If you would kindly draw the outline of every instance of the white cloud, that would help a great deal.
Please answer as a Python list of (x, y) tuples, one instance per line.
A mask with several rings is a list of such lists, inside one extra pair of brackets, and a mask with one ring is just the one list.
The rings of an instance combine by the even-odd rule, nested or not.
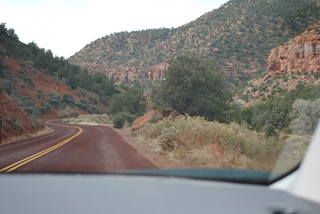
[(221, 5), (225, 0), (221, 3), (214, 3), (206, 1), (178, 0), (116, 0), (109, 1), (95, 0), (82, 0), (78, 1), (72, 0), (49, 0), (40, 2), (30, 0), (29, 5), (21, 8), (18, 4), (0, 5), (0, 20), (7, 23), (7, 27), (14, 28), (21, 41), (27, 43), (34, 41), (41, 47), (47, 49), (51, 49), (54, 54), (68, 58), (87, 44), (96, 39), (115, 32), (136, 30), (165, 27), (169, 28), (180, 26), (194, 20), (205, 13), (214, 9)]

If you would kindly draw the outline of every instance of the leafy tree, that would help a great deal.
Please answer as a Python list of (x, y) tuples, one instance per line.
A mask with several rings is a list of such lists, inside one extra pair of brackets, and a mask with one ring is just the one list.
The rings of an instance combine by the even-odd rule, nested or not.
[(119, 114), (118, 112), (113, 120), (113, 127), (116, 128), (123, 128), (123, 126), (124, 126), (126, 122), (130, 125), (132, 124), (137, 117), (136, 115), (130, 114), (127, 112), (120, 112)]
[(67, 79), (67, 82), (69, 86), (73, 89), (75, 89), (79, 86), (79, 82), (77, 76), (72, 73), (70, 73)]
[(222, 74), (214, 71), (215, 65), (213, 62), (204, 60), (192, 53), (188, 52), (187, 53), (180, 55), (170, 62), (169, 63), (170, 65), (168, 69), (165, 73), (165, 80), (158, 87), (154, 87), (152, 91), (152, 100), (157, 106), (163, 110), (166, 108), (171, 108), (183, 114), (187, 114), (193, 116), (203, 116), (210, 120), (216, 120), (225, 121), (225, 111), (227, 108), (227, 102), (231, 97), (230, 93), (224, 90), (224, 79)]
[(105, 74), (103, 74), (98, 72), (93, 75), (94, 77), (95, 82), (99, 84), (101, 84), (104, 80), (106, 78)]
[(121, 95), (115, 96), (112, 101), (112, 103), (109, 109), (109, 111), (113, 114), (115, 114), (121, 112), (127, 112), (130, 114), (139, 115), (143, 115), (145, 111), (146, 107), (146, 98), (141, 90), (130, 88), (127, 92)]
[(6, 23), (1, 23), (0, 26), (0, 36), (4, 36), (12, 39), (18, 41), (19, 39), (17, 35), (15, 33), (14, 29), (11, 28), (9, 29), (6, 28)]

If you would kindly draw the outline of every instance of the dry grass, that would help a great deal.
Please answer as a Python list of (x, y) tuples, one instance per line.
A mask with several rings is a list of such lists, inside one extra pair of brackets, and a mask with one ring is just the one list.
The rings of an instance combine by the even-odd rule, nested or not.
[(63, 119), (63, 123), (76, 124), (80, 124), (97, 125), (101, 125), (106, 124), (110, 125), (113, 124), (111, 119), (110, 119), (108, 115), (104, 114), (93, 114), (91, 115), (81, 115), (76, 118), (69, 118)]
[[(300, 160), (306, 148), (309, 137), (289, 136), (283, 137), (282, 141), (276, 138), (266, 138), (263, 133), (258, 133), (248, 129), (245, 123), (241, 125), (234, 123), (228, 124), (224, 124), (216, 122), (209, 122), (200, 117), (187, 117), (181, 116), (174, 120), (170, 119), (165, 119), (155, 124), (147, 124), (139, 130), (132, 132), (132, 135), (141, 138), (146, 141), (151, 141), (156, 139), (160, 148), (160, 153), (177, 158), (192, 167), (213, 168), (238, 168), (256, 170), (273, 170), (276, 166), (279, 171), (285, 171), (291, 168)], [(285, 159), (285, 164), (276, 165), (279, 156)], [(283, 148), (287, 149), (284, 154), (280, 156)]]
[(53, 132), (53, 129), (49, 128), (50, 127), (46, 127), (44, 128), (40, 131), (36, 133), (32, 134), (30, 134), (19, 136), (15, 136), (8, 139), (2, 142), (2, 144), (6, 144), (14, 142), (17, 142), (23, 140), (29, 139), (40, 136)]

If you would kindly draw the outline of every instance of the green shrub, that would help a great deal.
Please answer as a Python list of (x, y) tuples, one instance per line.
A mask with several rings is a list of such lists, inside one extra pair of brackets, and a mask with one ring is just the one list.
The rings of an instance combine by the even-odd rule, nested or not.
[(80, 98), (80, 102), (84, 104), (87, 104), (87, 100), (83, 98)]
[(137, 117), (138, 116), (130, 114), (127, 112), (121, 112), (117, 114), (116, 114), (113, 120), (113, 127), (116, 128), (123, 128), (126, 123), (129, 123), (127, 124), (131, 125)]
[(79, 102), (75, 105), (80, 109), (86, 111), (88, 107), (88, 105), (81, 102)]
[(276, 133), (274, 128), (271, 124), (267, 124), (269, 125), (266, 125), (266, 127), (264, 127), (266, 137), (268, 138), (269, 137), (276, 135)]
[(39, 110), (40, 114), (42, 115), (47, 113), (51, 113), (52, 111), (52, 109), (50, 105), (46, 103), (45, 104), (42, 100), (41, 105), (42, 105)]
[(17, 103), (19, 106), (24, 107), (34, 106), (34, 100), (32, 100), (32, 98), (25, 96), (21, 98)]
[(73, 95), (71, 94), (64, 94), (63, 99), (62, 97), (62, 102), (65, 103), (71, 107), (74, 107), (76, 104), (76, 102)]
[(45, 95), (41, 93), (37, 93), (36, 95), (38, 99), (42, 99), (44, 96)]
[(51, 106), (58, 110), (61, 108), (61, 102), (60, 97), (53, 92), (51, 92), (47, 95), (49, 95), (49, 97), (48, 101)]
[(7, 79), (11, 79), (13, 76), (11, 71), (7, 70), (1, 70), (0, 75), (1, 78)]
[(14, 86), (10, 81), (5, 79), (6, 80), (1, 80), (0, 83), (0, 90), (3, 91), (3, 90), (7, 92), (8, 94), (9, 95), (10, 95), (14, 87)]
[(95, 98), (91, 96), (90, 98), (89, 96), (89, 103), (92, 104), (96, 104), (94, 105), (98, 104), (98, 102)]
[(26, 106), (28, 107), (23, 107), (24, 111), (25, 111), (33, 117), (34, 117), (34, 118), (38, 116), (38, 113), (36, 109), (32, 106)]
[(318, 78), (316, 79), (320, 78), (320, 72), (319, 71), (314, 74), (315, 78)]
[(18, 78), (19, 76), (19, 79), (26, 83), (29, 87), (33, 87), (35, 86), (32, 80), (26, 73), (21, 70), (19, 72)]

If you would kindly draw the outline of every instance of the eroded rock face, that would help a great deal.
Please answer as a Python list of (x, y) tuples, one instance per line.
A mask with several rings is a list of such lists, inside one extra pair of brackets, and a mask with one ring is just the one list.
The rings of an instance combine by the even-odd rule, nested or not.
[(162, 64), (149, 67), (150, 68), (138, 68), (140, 67), (132, 68), (128, 67), (120, 66), (117, 68), (109, 68), (106, 66), (95, 70), (104, 73), (110, 78), (112, 78), (118, 83), (144, 79), (142, 80), (153, 81), (158, 80), (163, 78), (165, 70), (167, 70), (168, 66), (169, 66), (167, 62), (162, 63)]
[(320, 36), (317, 32), (320, 28), (320, 26), (311, 27), (307, 32), (300, 36), (296, 37), (290, 41), (288, 45), (281, 46), (272, 50), (271, 51), (268, 58), (268, 75), (272, 77), (285, 72), (295, 71), (310, 72), (315, 72), (320, 71)]

